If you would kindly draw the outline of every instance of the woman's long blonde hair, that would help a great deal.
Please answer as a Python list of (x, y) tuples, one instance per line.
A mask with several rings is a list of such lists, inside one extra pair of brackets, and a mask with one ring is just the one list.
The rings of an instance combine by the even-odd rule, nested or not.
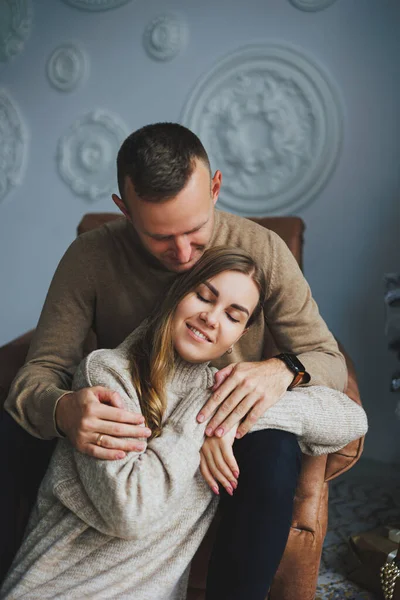
[(172, 338), (172, 323), (175, 311), (181, 300), (190, 293), (195, 291), (199, 285), (224, 271), (236, 271), (247, 275), (252, 278), (260, 292), (259, 302), (248, 320), (246, 327), (250, 326), (258, 317), (264, 304), (266, 293), (266, 284), (265, 275), (248, 253), (240, 249), (218, 246), (206, 250), (201, 258), (190, 271), (179, 276), (169, 290), (166, 296), (149, 318), (149, 324), (145, 331), (144, 336), (134, 342), (131, 348), (131, 371), (134, 385), (137, 391), (142, 412), (145, 418), (146, 425), (152, 430), (152, 438), (159, 436), (162, 428), (162, 420), (166, 407), (165, 386), (168, 380), (173, 375), (175, 359)]

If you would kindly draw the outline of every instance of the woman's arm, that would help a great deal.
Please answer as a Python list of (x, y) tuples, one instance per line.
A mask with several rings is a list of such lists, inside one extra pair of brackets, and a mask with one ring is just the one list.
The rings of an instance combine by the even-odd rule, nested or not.
[(328, 454), (340, 450), (350, 442), (363, 436), (367, 432), (368, 426), (367, 417), (364, 409), (343, 393), (323, 386), (312, 386), (305, 388), (298, 388), (285, 394), (275, 405), (268, 409), (250, 431), (256, 431), (262, 429), (277, 429), (289, 431), (297, 435), (301, 449), (305, 454), (316, 455)]
[[(162, 519), (168, 519), (171, 509), (182, 497), (192, 483), (200, 462), (199, 451), (203, 442), (206, 423), (198, 424), (195, 416), (205, 402), (207, 394), (205, 390), (192, 390), (179, 404), (165, 423), (160, 437), (151, 440), (143, 452), (130, 452), (123, 459), (114, 461), (103, 461), (73, 450), (73, 458), (80, 488), (74, 491), (70, 481), (65, 480), (56, 485), (53, 491), (60, 501), (87, 523), (106, 534), (127, 539), (137, 539), (145, 537), (153, 528), (158, 528)], [(74, 388), (98, 385), (105, 386), (118, 392), (127, 409), (136, 412), (140, 411), (139, 402), (127, 371), (114, 369), (107, 360), (108, 351), (98, 351), (93, 353), (81, 364), (74, 378)]]
[[(288, 431), (297, 435), (300, 447), (304, 454), (321, 455), (338, 451), (352, 441), (361, 437), (367, 432), (368, 426), (366, 414), (362, 407), (342, 393), (323, 386), (313, 386), (306, 388), (301, 388), (288, 392), (262, 415), (249, 433), (264, 429), (276, 429)], [(232, 429), (221, 438), (214, 436), (206, 439), (201, 449), (201, 472), (206, 482), (212, 490), (218, 493), (218, 482), (222, 484), (231, 495), (236, 487), (238, 468), (232, 448), (233, 440)]]

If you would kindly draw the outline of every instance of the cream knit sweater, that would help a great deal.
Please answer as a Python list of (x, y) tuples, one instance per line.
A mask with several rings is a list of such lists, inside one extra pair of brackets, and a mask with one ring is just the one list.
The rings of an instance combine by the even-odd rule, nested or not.
[[(36, 505), (32, 512), (23, 543), (11, 567), (0, 594), (1, 599), (43, 600), (48, 598), (106, 600), (185, 600), (191, 560), (207, 531), (217, 509), (217, 499), (203, 479), (199, 470), (199, 451), (203, 443), (206, 423), (198, 424), (195, 416), (207, 399), (215, 370), (206, 364), (194, 365), (179, 360), (167, 390), (168, 404), (161, 436), (149, 442), (143, 452), (129, 452), (124, 459), (116, 461), (102, 461), (77, 452), (65, 438), (59, 441), (40, 489)], [(304, 452), (318, 454), (334, 452), (366, 432), (367, 422), (363, 409), (340, 392), (320, 386), (287, 392), (277, 404), (266, 412), (253, 429), (272, 428), (285, 429), (295, 433)], [(99, 350), (92, 353), (82, 362), (75, 375), (73, 389), (101, 385), (118, 391), (128, 410), (139, 412), (140, 406), (129, 372), (128, 351), (136, 331), (115, 350)]]

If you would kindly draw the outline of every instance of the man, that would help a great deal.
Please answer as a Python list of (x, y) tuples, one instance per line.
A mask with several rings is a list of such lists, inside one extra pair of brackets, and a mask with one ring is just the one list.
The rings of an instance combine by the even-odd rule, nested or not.
[[(240, 340), (217, 375), (211, 398), (198, 416), (199, 421), (219, 407), (207, 430), (207, 435), (222, 436), (240, 421), (234, 449), (240, 471), (239, 486), (233, 495), (221, 494), (222, 518), (210, 565), (207, 586), (207, 599), (264, 599), (283, 552), (290, 527), (294, 494), (300, 465), (300, 455), (296, 438), (286, 432), (266, 430), (245, 436), (252, 424), (291, 387), (300, 383), (321, 384), (343, 390), (346, 383), (345, 363), (332, 336), (320, 316), (307, 284), (290, 252), (278, 236), (251, 222), (214, 210), (223, 179), (219, 170), (212, 176), (207, 155), (200, 141), (192, 132), (178, 124), (160, 123), (142, 128), (127, 138), (121, 147), (117, 159), (119, 195), (112, 198), (126, 218), (83, 235), (73, 242), (60, 262), (50, 287), (26, 363), (15, 378), (5, 408), (25, 430), (38, 438), (49, 439), (65, 435), (78, 450), (104, 460), (118, 459), (127, 452), (143, 448), (143, 417), (123, 410), (121, 400), (110, 390), (91, 387), (72, 394), (70, 387), (73, 372), (83, 356), (84, 343), (90, 329), (96, 331), (98, 347), (115, 347), (150, 313), (158, 299), (179, 274), (193, 267), (207, 247), (215, 245), (239, 246), (250, 252), (266, 273), (269, 289), (263, 315), (248, 334)], [(270, 335), (283, 357), (265, 359), (263, 350)]]

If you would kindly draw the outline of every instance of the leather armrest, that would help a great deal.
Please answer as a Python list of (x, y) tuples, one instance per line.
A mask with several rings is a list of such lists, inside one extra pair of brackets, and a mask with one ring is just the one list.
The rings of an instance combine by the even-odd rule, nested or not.
[[(364, 443), (364, 437), (350, 443), (338, 452), (325, 456), (316, 457), (303, 455), (302, 460), (302, 467), (295, 496), (292, 528), (314, 532), (320, 517), (320, 507), (325, 491), (325, 483), (351, 468), (361, 456)], [(352, 360), (339, 342), (339, 347), (346, 360), (348, 372), (348, 383), (345, 393), (354, 401), (361, 406), (361, 402), (355, 369)]]
[[(325, 481), (331, 480), (351, 468), (358, 460), (362, 453), (364, 445), (364, 437), (350, 443), (338, 452), (328, 455), (327, 459), (325, 477)], [(339, 350), (342, 352), (345, 358), (348, 371), (348, 383), (345, 392), (350, 398), (358, 404), (362, 406), (354, 365), (351, 359), (339, 341)]]
[(34, 330), (32, 330), (8, 343), (0, 348), (0, 408), (2, 408), (9, 391), (10, 386), (18, 371), (24, 364)]

